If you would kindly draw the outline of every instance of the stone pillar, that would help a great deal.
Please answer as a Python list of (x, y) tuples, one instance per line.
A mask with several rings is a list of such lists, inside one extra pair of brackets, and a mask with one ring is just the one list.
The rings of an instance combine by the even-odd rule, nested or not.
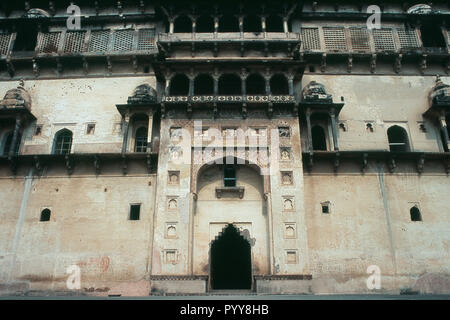
[(294, 76), (289, 74), (288, 79), (289, 95), (294, 95)]
[(243, 26), (244, 22), (244, 18), (243, 16), (239, 16), (239, 26), (240, 34), (240, 38), (243, 38), (244, 29)]
[(174, 20), (173, 18), (169, 18), (169, 33), (172, 34), (174, 33)]
[(196, 20), (194, 17), (192, 20), (192, 33), (195, 34), (196, 32)]
[(246, 83), (247, 75), (244, 71), (243, 74), (242, 72), (240, 76), (241, 82), (241, 93), (242, 97), (245, 97), (246, 95)]
[(189, 90), (188, 94), (189, 98), (193, 96), (194, 94), (194, 76), (189, 76)]
[(216, 75), (211, 76), (213, 77), (214, 89), (214, 95), (215, 97), (218, 96), (219, 92), (218, 83), (219, 85), (219, 77), (220, 76)]
[(15, 127), (14, 129), (12, 141), (8, 152), (8, 158), (11, 159), (14, 155), (15, 157), (17, 143), (21, 143), (16, 140), (18, 140), (18, 136), (22, 125), (22, 119), (20, 115), (17, 115), (16, 118)]
[(264, 77), (265, 81), (265, 94), (269, 96), (270, 94), (271, 96), (270, 80), (270, 76), (266, 76)]
[(287, 36), (288, 36), (289, 30), (288, 23), (288, 19), (287, 17), (283, 17), (283, 28), (286, 35)]
[(269, 275), (273, 275), (274, 273), (274, 252), (273, 233), (273, 229), (272, 208), (272, 204), (271, 193), (265, 193), (264, 196), (266, 203), (267, 212), (269, 229)]
[(166, 77), (165, 82), (166, 80), (165, 89), (165, 96), (169, 96), (170, 94), (170, 85), (171, 77), (170, 75), (166, 75)]
[(310, 121), (311, 113), (312, 113), (310, 108), (307, 108), (306, 113), (305, 111), (307, 126), (307, 147), (309, 152), (311, 153), (313, 152), (312, 137), (311, 120)]
[(335, 108), (331, 109), (329, 114), (330, 114), (331, 123), (332, 133), (333, 138), (334, 150), (339, 150), (337, 136), (337, 127), (336, 123)]
[(148, 127), (147, 144), (147, 152), (152, 152), (152, 137), (153, 119), (153, 113), (154, 112), (150, 111), (147, 113), (148, 117)]
[(264, 37), (265, 37), (266, 31), (266, 17), (264, 16), (262, 16), (261, 19), (262, 32), (264, 33)]
[(448, 125), (446, 122), (445, 114), (439, 117), (440, 128), (444, 139), (443, 143), (444, 145), (444, 150), (448, 152), (450, 151), (449, 146), (449, 140), (448, 129)]
[(124, 117), (124, 123), (123, 130), (124, 134), (123, 137), (122, 154), (125, 154), (127, 150), (128, 135), (129, 127), (130, 116), (128, 111)]
[(193, 253), (194, 243), (194, 217), (197, 198), (197, 194), (193, 192), (190, 192), (189, 195), (189, 235), (188, 240), (189, 238), (188, 251), (188, 273), (189, 275), (193, 275), (194, 271), (193, 261), (194, 261)]

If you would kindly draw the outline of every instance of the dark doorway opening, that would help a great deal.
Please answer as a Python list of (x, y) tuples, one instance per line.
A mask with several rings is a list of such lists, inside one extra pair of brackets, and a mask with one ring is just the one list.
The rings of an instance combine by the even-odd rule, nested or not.
[(249, 242), (241, 236), (237, 229), (231, 224), (224, 228), (221, 235), (212, 243), (210, 255), (211, 259), (211, 289), (226, 289), (230, 290), (235, 289), (251, 289), (251, 251)]
[(432, 23), (430, 24), (425, 24), (420, 28), (421, 32), (421, 36), (423, 44), (424, 47), (435, 48), (445, 48), (446, 46), (445, 40), (443, 34), (441, 27), (437, 24), (436, 23)]
[(315, 125), (312, 129), (312, 140), (313, 150), (317, 150), (326, 151), (327, 149), (326, 138), (324, 129), (320, 126), (319, 125)]

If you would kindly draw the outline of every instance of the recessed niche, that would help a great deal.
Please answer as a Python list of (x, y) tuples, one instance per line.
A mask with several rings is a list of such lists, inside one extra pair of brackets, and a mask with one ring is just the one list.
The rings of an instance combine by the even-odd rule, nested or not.
[(166, 232), (165, 234), (166, 238), (177, 238), (177, 224), (175, 223), (167, 223), (166, 226)]
[(284, 226), (284, 238), (287, 239), (295, 239), (296, 237), (296, 224), (294, 223), (285, 223)]
[(284, 185), (292, 185), (293, 183), (293, 172), (291, 171), (282, 171), (281, 174), (281, 184)]
[(167, 201), (167, 209), (171, 211), (174, 211), (178, 209), (178, 199), (174, 197), (169, 197)]
[(283, 211), (294, 211), (295, 209), (294, 201), (293, 197), (283, 197)]
[(176, 264), (178, 260), (178, 250), (174, 249), (164, 250), (164, 257), (165, 263), (170, 264)]
[(179, 178), (180, 172), (178, 171), (169, 171), (168, 174), (168, 184), (173, 185), (179, 185)]
[(286, 250), (286, 263), (289, 264), (296, 264), (298, 263), (297, 256), (297, 250)]
[(282, 147), (281, 149), (280, 147), (280, 158), (282, 161), (286, 161), (291, 160), (291, 148), (286, 147)]

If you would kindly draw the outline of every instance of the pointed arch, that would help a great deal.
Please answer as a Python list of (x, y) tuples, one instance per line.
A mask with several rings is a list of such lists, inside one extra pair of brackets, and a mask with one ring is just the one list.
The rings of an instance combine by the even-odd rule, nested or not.
[(64, 129), (59, 130), (55, 135), (53, 146), (53, 154), (67, 154), (71, 152), (73, 136), (73, 132), (68, 129), (64, 128)]

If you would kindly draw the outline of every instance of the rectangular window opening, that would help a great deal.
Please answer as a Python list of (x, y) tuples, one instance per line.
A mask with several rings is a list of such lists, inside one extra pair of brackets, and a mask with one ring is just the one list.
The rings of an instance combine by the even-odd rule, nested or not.
[(130, 206), (130, 215), (129, 220), (139, 220), (140, 218), (140, 209), (141, 205), (139, 204), (133, 204), (131, 205)]

